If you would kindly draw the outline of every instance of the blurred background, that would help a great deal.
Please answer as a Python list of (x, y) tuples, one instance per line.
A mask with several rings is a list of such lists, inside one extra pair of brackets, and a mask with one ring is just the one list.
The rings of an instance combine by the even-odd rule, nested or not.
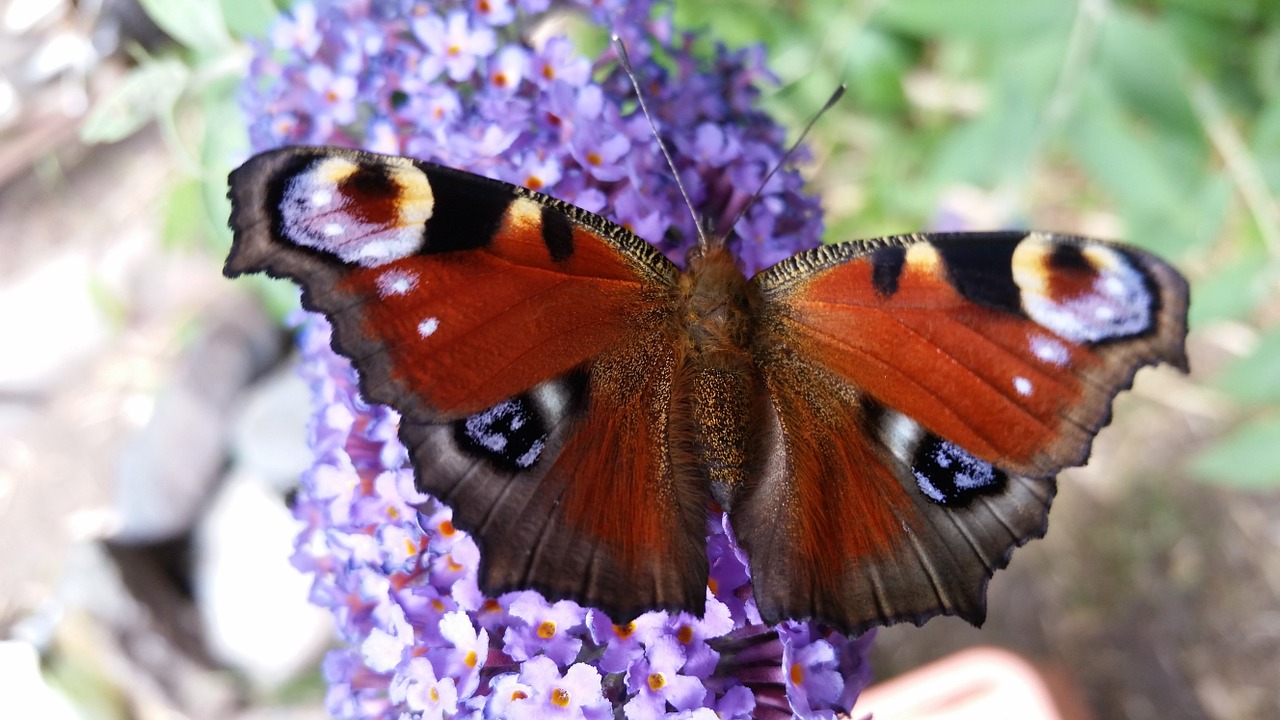
[[(1063, 473), (1048, 536), (1020, 550), (991, 583), (987, 626), (980, 632), (953, 618), (881, 631), (875, 653), (877, 677), (887, 678), (973, 645), (996, 645), (1029, 659), (1069, 705), (1095, 718), (1280, 718), (1280, 112), (1280, 4), (1265, 0), (917, 0), (677, 2), (677, 25), (734, 46), (763, 42), (779, 83), (766, 91), (769, 111), (794, 130), (806, 122), (840, 81), (850, 95), (817, 124), (806, 169), (827, 211), (829, 241), (938, 228), (1029, 227), (1124, 239), (1174, 260), (1192, 281), (1190, 377), (1165, 368), (1143, 371), (1096, 442), (1089, 466)], [(324, 691), (318, 663), (333, 634), (328, 617), (305, 603), (307, 580), (288, 565), (293, 527), (285, 500), (308, 458), (304, 434), (310, 399), (290, 368), (290, 339), (280, 320), (295, 301), (285, 284), (226, 282), (219, 272), (227, 248), (225, 176), (248, 147), (235, 98), (248, 56), (244, 39), (265, 34), (280, 7), (264, 0), (0, 0), (0, 716), (68, 718), (320, 718)]]

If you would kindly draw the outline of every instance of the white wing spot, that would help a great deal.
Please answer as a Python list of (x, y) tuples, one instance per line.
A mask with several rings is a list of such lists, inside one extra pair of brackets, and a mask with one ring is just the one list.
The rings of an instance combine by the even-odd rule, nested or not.
[(1103, 305), (1095, 308), (1094, 313), (1095, 318), (1102, 321), (1112, 321), (1116, 316), (1116, 311), (1111, 307)]
[(1014, 387), (1018, 394), (1024, 396), (1030, 396), (1033, 389), (1033, 385), (1031, 381), (1026, 378), (1018, 376), (1013, 379)]
[(323, 232), (326, 237), (331, 237), (343, 234), (345, 231), (344, 226), (338, 223), (328, 223), (323, 228)]
[(905, 462), (909, 462), (911, 453), (920, 440), (924, 431), (920, 425), (905, 415), (893, 412), (888, 412), (881, 426), (882, 439), (889, 448), (897, 457)]
[(439, 325), (439, 320), (433, 316), (422, 321), (418, 326), (418, 331), (422, 338), (426, 338), (433, 334), (438, 329)]
[(400, 269), (391, 269), (379, 275), (375, 282), (380, 296), (385, 297), (396, 295), (403, 295), (413, 290), (418, 284), (417, 274)]
[(544, 447), (544, 439), (538, 439), (531, 444), (528, 450), (516, 459), (516, 464), (522, 468), (529, 468), (534, 464), (540, 455)]
[(1034, 355), (1042, 361), (1058, 367), (1065, 366), (1070, 358), (1070, 354), (1066, 346), (1057, 340), (1043, 335), (1034, 335), (1030, 341), (1030, 347)]
[(311, 204), (318, 207), (328, 206), (332, 200), (332, 193), (325, 189), (316, 190), (311, 196), (310, 199)]

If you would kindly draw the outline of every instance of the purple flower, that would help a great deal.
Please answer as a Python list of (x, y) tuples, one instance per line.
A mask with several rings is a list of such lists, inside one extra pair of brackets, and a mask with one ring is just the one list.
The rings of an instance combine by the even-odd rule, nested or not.
[(489, 655), (489, 644), (488, 633), (483, 628), (477, 629), (468, 615), (460, 610), (446, 614), (439, 624), (441, 635), (452, 646), (448, 648), (433, 648), (428, 651), (434, 663), (441, 668), (442, 673), (457, 679), (459, 692), (466, 697), (474, 693), (479, 683), (481, 670)]
[(608, 673), (623, 673), (637, 660), (643, 656), (646, 647), (655, 643), (666, 634), (668, 617), (665, 611), (649, 612), (624, 625), (615, 624), (606, 614), (598, 610), (590, 610), (587, 619), (593, 643), (605, 649), (597, 663), (598, 667)]
[(357, 87), (355, 78), (338, 74), (324, 65), (313, 65), (308, 69), (307, 76), (308, 83), (317, 96), (327, 115), (336, 123), (342, 125), (349, 124), (355, 120), (356, 112), (355, 98)]
[(632, 664), (626, 676), (627, 688), (632, 697), (623, 708), (628, 720), (641, 720), (661, 716), (669, 705), (677, 711), (691, 710), (700, 707), (708, 691), (699, 678), (680, 673), (687, 660), (678, 640), (671, 636), (664, 636), (654, 641), (647, 649), (643, 658)]
[[(865, 657), (871, 635), (848, 639), (813, 622), (764, 626), (754, 603), (747, 562), (722, 512), (707, 517), (708, 593), (704, 617), (654, 610), (620, 626), (602, 612), (565, 601), (550, 603), (531, 590), (487, 598), (478, 588), (479, 547), (453, 524), (452, 510), (415, 488), (406, 450), (397, 440), (398, 413), (363, 402), (351, 364), (331, 351), (329, 329), (323, 318), (303, 314), (298, 317), (301, 373), (311, 386), (315, 409), (309, 430), (316, 463), (304, 476), (293, 511), (302, 524), (291, 562), (314, 577), (310, 598), (333, 612), (340, 643), (324, 660), (329, 712), (347, 718), (418, 717), (790, 717), (847, 711), (869, 678)], [(698, 235), (647, 121), (635, 110), (634, 91), (610, 50), (593, 62), (560, 35), (530, 46), (526, 37), (549, 0), (449, 0), (425, 5), (406, 0), (302, 2), (256, 51), (243, 100), (256, 150), (292, 143), (338, 144), (404, 153), (538, 189), (624, 224), (679, 263)], [(759, 82), (771, 82), (759, 50), (694, 52), (695, 36), (673, 33), (668, 12), (647, 1), (566, 0), (556, 12), (572, 7), (624, 36), (658, 126), (701, 217), (722, 233), (781, 155), (784, 132), (756, 108)], [(749, 273), (817, 243), (823, 228), (816, 198), (803, 193), (801, 177), (784, 168), (728, 239)]]
[(504, 640), (504, 651), (518, 662), (542, 654), (562, 665), (567, 665), (575, 659), (582, 646), (582, 640), (578, 636), (584, 627), (585, 611), (572, 601), (559, 601), (551, 605), (538, 593), (530, 591), (509, 594), (513, 597), (508, 606), (509, 615), (523, 622), (508, 628)]
[(618, 161), (631, 150), (631, 142), (626, 136), (593, 124), (578, 127), (570, 142), (571, 151), (574, 159), (598, 182), (609, 182), (619, 180), (626, 175), (626, 167)]
[(802, 715), (811, 714), (817, 709), (828, 707), (838, 699), (845, 681), (837, 670), (837, 660), (834, 648), (822, 639), (808, 644), (796, 643), (784, 643), (783, 663), (787, 673), (787, 695), (792, 708)]
[(713, 596), (707, 598), (706, 611), (701, 619), (687, 613), (679, 613), (670, 617), (668, 623), (668, 630), (677, 641), (686, 660), (685, 672), (704, 678), (710, 676), (720, 656), (709, 643), (716, 638), (726, 635), (734, 629), (734, 625), (729, 608)]
[(513, 94), (517, 92), (526, 73), (528, 58), (527, 52), (522, 48), (514, 46), (507, 46), (498, 52), (490, 64), (487, 77), (490, 87), (499, 93), (506, 94)]
[(472, 29), (469, 15), (462, 11), (455, 10), (445, 18), (432, 14), (417, 19), (412, 23), (413, 32), (423, 43), (430, 57), (437, 58), (453, 81), (465, 80), (475, 70), (478, 59), (486, 56), (494, 50), (496, 39), (492, 30), (485, 28)]
[(521, 692), (516, 690), (501, 717), (509, 717), (513, 720), (551, 718), (584, 718), (588, 720), (605, 720), (612, 717), (611, 707), (602, 694), (601, 677), (597, 670), (583, 663), (574, 664), (562, 675), (554, 662), (543, 656), (524, 662), (518, 681), (529, 690), (527, 697), (514, 697)]
[(423, 720), (442, 718), (453, 714), (457, 705), (458, 691), (451, 677), (438, 678), (431, 662), (423, 657), (413, 657), (406, 663), (391, 684), (389, 695), (392, 702), (403, 703), (409, 712), (420, 713)]
[(570, 41), (563, 37), (558, 36), (549, 39), (534, 60), (534, 67), (531, 76), (532, 81), (545, 87), (557, 81), (561, 81), (572, 87), (580, 87), (586, 83), (590, 75), (590, 62), (576, 53)]
[(276, 23), (272, 32), (272, 43), (277, 49), (298, 51), (306, 58), (315, 55), (323, 39), (317, 26), (317, 14), (315, 6), (310, 2), (303, 1), (292, 5), (291, 16), (286, 16)]
[(474, 15), (483, 21), (491, 25), (506, 25), (516, 18), (515, 9), (508, 0), (471, 0), (468, 7)]

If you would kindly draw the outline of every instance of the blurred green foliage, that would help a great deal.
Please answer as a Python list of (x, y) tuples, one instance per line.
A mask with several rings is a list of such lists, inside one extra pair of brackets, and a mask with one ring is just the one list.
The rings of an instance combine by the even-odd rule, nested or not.
[[(809, 144), (816, 157), (811, 172), (828, 208), (829, 241), (926, 229), (946, 217), (974, 227), (989, 223), (1118, 236), (1175, 260), (1193, 280), (1192, 327), (1208, 336), (1225, 326), (1246, 339), (1243, 356), (1209, 372), (1208, 391), (1232, 419), (1223, 435), (1188, 463), (1193, 474), (1210, 481), (1254, 488), (1280, 486), (1280, 210), (1275, 190), (1280, 187), (1280, 3), (1273, 0), (726, 0), (676, 3), (676, 26), (733, 46), (763, 43), (780, 84), (766, 91), (769, 111), (790, 127), (801, 127), (841, 81), (849, 85), (849, 96), (817, 124)], [(85, 132), (93, 140), (116, 140), (156, 117), (192, 166), (191, 181), (174, 188), (165, 226), (175, 240), (193, 232), (192, 215), (210, 219), (199, 233), (225, 243), (225, 175), (246, 145), (234, 97), (246, 56), (242, 38), (264, 33), (276, 9), (269, 0), (143, 0), (144, 7), (180, 45), (164, 57), (141, 57), (134, 77), (100, 107)], [(201, 121), (194, 132), (179, 127), (177, 107), (194, 106)]]
[[(231, 240), (226, 221), (231, 210), (226, 195), (226, 178), (231, 165), (248, 154), (247, 126), (237, 101), (249, 56), (246, 39), (264, 36), (287, 2), (276, 5), (270, 0), (138, 0), (152, 21), (175, 42), (164, 51), (152, 56), (139, 47), (127, 48), (137, 63), (123, 83), (94, 107), (80, 132), (86, 142), (113, 142), (128, 136), (149, 122), (156, 122), (186, 175), (169, 190), (161, 221), (162, 239), (167, 248), (205, 247), (220, 255)], [(297, 306), (297, 292), (285, 284), (272, 282), (264, 277), (249, 278), (277, 315)]]

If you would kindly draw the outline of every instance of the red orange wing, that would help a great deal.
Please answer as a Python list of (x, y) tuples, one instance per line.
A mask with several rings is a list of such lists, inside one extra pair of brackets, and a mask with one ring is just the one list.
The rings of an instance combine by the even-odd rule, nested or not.
[(733, 523), (751, 557), (758, 601), (765, 619), (814, 616), (850, 629), (947, 613), (980, 623), (985, 613), (985, 583), (1016, 546), (1044, 533), (1057, 471), (1086, 461), (1093, 435), (1109, 421), (1111, 400), (1143, 365), (1164, 361), (1185, 369), (1187, 284), (1170, 266), (1140, 250), (1103, 242), (1043, 233), (989, 233), (899, 237), (827, 246), (789, 259), (752, 279), (764, 298), (755, 352), (772, 404), (757, 459), (758, 479), (734, 498)]
[(288, 148), (255, 156), (230, 176), (234, 241), (224, 272), (229, 276), (259, 271), (298, 282), (307, 308), (324, 313), (334, 326), (334, 347), (354, 362), (366, 399), (390, 405), (402, 414), (401, 435), (412, 455), (419, 486), (453, 506), (457, 523), (475, 534), (482, 548), (481, 587), (491, 593), (527, 587), (605, 607), (620, 615), (657, 607), (702, 608), (705, 596), (704, 518), (708, 491), (675, 480), (666, 449), (666, 414), (675, 359), (673, 340), (665, 335), (678, 269), (634, 234), (580, 209), (512, 185), (425, 163), (337, 148)]

